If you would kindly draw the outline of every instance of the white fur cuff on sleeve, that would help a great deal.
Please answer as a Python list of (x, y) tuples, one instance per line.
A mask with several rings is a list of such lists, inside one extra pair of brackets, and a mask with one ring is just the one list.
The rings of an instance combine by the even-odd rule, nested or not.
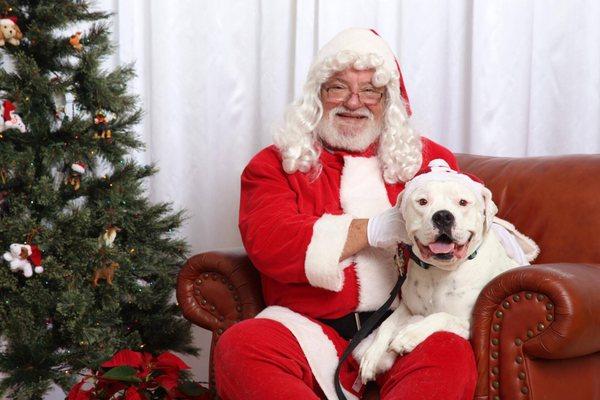
[(351, 215), (344, 214), (340, 215), (335, 215), (325, 214), (314, 223), (312, 238), (307, 250), (305, 262), (305, 270), (308, 281), (313, 286), (322, 288), (337, 292), (341, 291), (344, 283), (344, 278), (343, 269), (349, 264), (339, 262), (347, 238), (349, 227), (353, 219)]

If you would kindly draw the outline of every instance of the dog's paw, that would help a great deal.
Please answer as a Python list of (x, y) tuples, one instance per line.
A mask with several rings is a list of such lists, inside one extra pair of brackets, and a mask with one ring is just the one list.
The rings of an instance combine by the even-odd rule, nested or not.
[(388, 344), (375, 341), (364, 354), (361, 359), (360, 368), (360, 373), (361, 381), (365, 384), (369, 381), (374, 380), (377, 374), (388, 370), (393, 365), (396, 355), (387, 351), (388, 349)]
[(399, 354), (403, 354), (408, 353), (414, 350), (419, 344), (425, 340), (422, 330), (416, 324), (412, 324), (405, 327), (399, 331), (395, 338), (391, 341), (390, 347), (393, 351)]

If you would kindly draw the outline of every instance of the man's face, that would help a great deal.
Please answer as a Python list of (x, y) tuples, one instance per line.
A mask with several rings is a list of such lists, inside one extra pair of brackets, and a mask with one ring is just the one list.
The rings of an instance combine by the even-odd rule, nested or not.
[[(384, 88), (375, 88), (371, 82), (374, 70), (358, 70), (349, 68), (334, 75), (322, 85), (320, 96), (323, 106), (323, 116), (316, 129), (318, 136), (330, 147), (354, 151), (363, 151), (379, 137), (383, 125), (382, 121), (384, 110)], [(347, 93), (346, 97), (339, 95), (339, 93)]]

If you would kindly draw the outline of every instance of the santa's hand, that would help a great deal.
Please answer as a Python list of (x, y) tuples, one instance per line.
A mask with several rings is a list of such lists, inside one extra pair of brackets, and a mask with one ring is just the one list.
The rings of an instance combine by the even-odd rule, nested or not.
[(367, 227), (367, 236), (369, 245), (373, 247), (388, 247), (407, 241), (407, 236), (405, 222), (401, 212), (399, 206), (395, 206), (369, 219)]

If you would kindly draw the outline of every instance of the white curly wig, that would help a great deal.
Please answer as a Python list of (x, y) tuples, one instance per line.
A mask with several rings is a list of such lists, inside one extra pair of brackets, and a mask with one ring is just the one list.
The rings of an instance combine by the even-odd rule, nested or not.
[(320, 50), (310, 69), (300, 98), (292, 103), (286, 111), (284, 125), (275, 133), (274, 141), (282, 156), (283, 169), (290, 174), (299, 171), (305, 173), (313, 172), (317, 177), (320, 170), (319, 156), (323, 145), (314, 130), (323, 116), (323, 106), (319, 96), (321, 86), (333, 75), (350, 67), (358, 70), (375, 69), (372, 79), (373, 86), (386, 88), (383, 128), (379, 140), (378, 156), (382, 166), (384, 180), (389, 183), (405, 182), (411, 179), (419, 170), (422, 160), (422, 146), (419, 134), (412, 129), (409, 123), (408, 106), (402, 97), (400, 89), (400, 75), (394, 55), (385, 42), (375, 33), (369, 29), (350, 28), (337, 35)]

